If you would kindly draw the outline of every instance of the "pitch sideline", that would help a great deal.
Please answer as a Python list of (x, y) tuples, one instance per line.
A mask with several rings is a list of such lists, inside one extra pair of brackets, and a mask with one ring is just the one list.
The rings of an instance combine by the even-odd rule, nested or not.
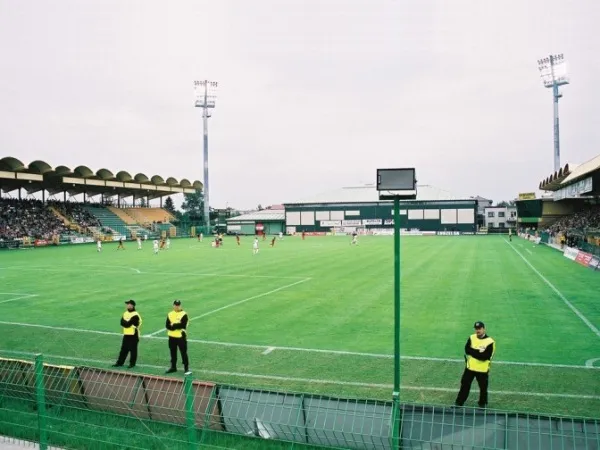
[[(277, 350), (284, 351), (314, 353), (319, 353), (344, 356), (351, 356), (366, 357), (378, 359), (392, 359), (394, 355), (388, 354), (384, 354), (338, 350), (308, 348), (264, 345), (224, 342), (194, 339), (188, 339), (188, 342), (207, 345), (231, 347), (248, 348), (265, 351), (271, 349), (267, 355), (272, 353)], [(112, 336), (122, 336), (122, 333), (105, 331), (52, 326), (5, 321), (0, 321), (0, 324), (7, 325), (37, 328), (59, 331), (75, 332), (93, 334)], [(493, 365), (503, 365), (573, 369), (600, 370), (600, 367), (596, 367), (587, 365), (577, 365), (542, 363), (510, 361), (501, 361), (495, 360)], [(464, 364), (464, 359), (454, 358), (444, 358), (421, 356), (413, 356), (405, 355), (400, 358), (406, 360), (459, 363)], [(142, 335), (141, 339), (166, 340), (167, 336), (158, 336)]]
[(543, 282), (555, 292), (558, 296), (590, 329), (596, 336), (600, 338), (600, 330), (593, 325), (565, 296), (543, 275), (508, 241), (505, 239), (503, 240), (509, 245), (512, 250), (516, 252), (519, 257), (526, 263)]

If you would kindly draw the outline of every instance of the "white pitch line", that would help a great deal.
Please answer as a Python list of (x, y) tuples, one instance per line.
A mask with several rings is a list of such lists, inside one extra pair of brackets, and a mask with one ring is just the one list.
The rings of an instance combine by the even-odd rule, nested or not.
[[(236, 274), (206, 273), (182, 272), (150, 272), (144, 271), (143, 275), (180, 275), (189, 276), (216, 277), (222, 278), (226, 277), (233, 278), (268, 279), (281, 280), (288, 279), (293, 280), (306, 279), (309, 277), (295, 276), (278, 276), (258, 275)], [(19, 270), (44, 271), (53, 271), (64, 272), (68, 268), (72, 268), (72, 266), (59, 266), (43, 267), (21, 266), (13, 266), (9, 267), (0, 267), (0, 270), (12, 269)], [(106, 270), (106, 268), (120, 268), (132, 270), (139, 270), (134, 268), (122, 266), (102, 266), (84, 265), (78, 264), (79, 267), (88, 267), (97, 269), (98, 272), (110, 273), (114, 273), (114, 271)]]
[[(195, 343), (207, 345), (244, 348), (249, 348), (259, 350), (265, 350), (269, 349), (285, 351), (329, 354), (333, 355), (366, 357), (378, 359), (392, 359), (394, 355), (388, 354), (384, 354), (335, 350), (294, 347), (278, 346), (272, 346), (252, 344), (222, 342), (206, 340), (188, 339), (188, 343)], [(76, 332), (94, 334), (113, 336), (121, 336), (122, 333), (83, 329), (24, 323), (0, 321), (0, 324), (7, 325), (38, 328), (60, 331)], [(587, 365), (574, 365), (509, 361), (501, 361), (495, 360), (492, 365), (506, 365), (530, 367), (538, 367), (593, 370), (600, 370), (600, 367), (595, 367)], [(405, 360), (440, 362), (447, 362), (464, 364), (464, 359), (454, 358), (445, 358), (403, 355), (400, 359)], [(142, 334), (141, 339), (167, 340), (167, 336), (151, 336)]]
[(275, 347), (269, 347), (264, 351), (261, 353), (264, 355), (266, 355), (270, 353), (276, 349)]
[(595, 362), (600, 361), (600, 358), (593, 358), (595, 359), (590, 359), (585, 362), (585, 366), (588, 367), (593, 368)]
[[(261, 298), (280, 291), (294, 286), (305, 282), (310, 280), (310, 278), (305, 278), (305, 279), (274, 289), (270, 291), (259, 294), (224, 306), (207, 312), (189, 319), (190, 322), (197, 319), (203, 318), (216, 313), (224, 310), (256, 299)], [(148, 336), (152, 337), (167, 330), (163, 328), (155, 332), (149, 334)]]
[(17, 295), (16, 297), (0, 301), (0, 304), (2, 304), (20, 300), (24, 299), (28, 299), (40, 296), (37, 294), (26, 294), (6, 293), (0, 293), (0, 295), (6, 294), (7, 295)]
[(533, 252), (531, 250), (527, 249), (525, 249), (529, 254), (533, 255)]
[[(196, 369), (195, 372), (203, 373), (213, 375), (270, 380), (289, 382), (297, 382), (311, 384), (328, 384), (333, 385), (388, 389), (393, 388), (393, 384), (373, 383), (307, 378), (270, 375), (256, 374), (241, 372), (220, 371), (205, 369)], [(512, 391), (500, 391), (490, 390), (490, 394), (512, 396), (525, 396), (559, 398), (586, 399), (587, 400), (600, 400), (600, 396), (583, 394), (570, 394)], [(401, 389), (406, 390), (443, 392), (457, 392), (456, 388), (424, 386), (401, 386)], [(105, 365), (112, 364), (108, 361), (74, 357), (68, 357), (45, 354), (46, 357), (62, 360), (79, 361)], [(164, 369), (166, 366), (161, 366), (146, 364), (137, 364), (137, 367), (157, 369)], [(23, 355), (26, 352), (4, 352)]]
[(600, 338), (600, 330), (593, 325), (571, 302), (543, 275), (512, 245), (505, 239), (504, 239), (507, 244), (509, 244), (510, 248), (514, 250), (518, 255), (542, 280), (548, 286), (556, 293), (559, 297), (590, 329), (596, 336)]

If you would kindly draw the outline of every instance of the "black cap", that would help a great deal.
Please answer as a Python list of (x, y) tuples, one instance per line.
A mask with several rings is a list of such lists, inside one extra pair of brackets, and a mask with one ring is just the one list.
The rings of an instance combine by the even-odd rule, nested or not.
[(181, 305), (181, 301), (179, 300), (175, 300), (173, 303), (173, 305), (179, 306)]
[(485, 324), (483, 322), (479, 321), (477, 321), (476, 323), (475, 321), (474, 327), (475, 329), (484, 328), (485, 328)]
[(131, 304), (132, 306), (136, 306), (136, 302), (132, 299), (129, 300), (124, 303), (127, 304)]

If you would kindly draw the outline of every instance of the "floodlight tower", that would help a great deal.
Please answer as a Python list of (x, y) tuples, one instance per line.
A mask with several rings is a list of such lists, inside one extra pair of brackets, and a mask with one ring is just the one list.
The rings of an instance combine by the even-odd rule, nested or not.
[(204, 184), (203, 189), (204, 209), (203, 213), (205, 226), (208, 227), (205, 231), (208, 233), (210, 229), (209, 202), (209, 183), (208, 160), (208, 118), (211, 117), (211, 110), (215, 107), (216, 93), (219, 82), (205, 80), (203, 81), (194, 81), (195, 101), (195, 107), (202, 108), (203, 126), (204, 169)]
[(559, 87), (563, 85), (569, 84), (569, 80), (567, 76), (566, 65), (563, 54), (551, 55), (542, 59), (538, 60), (538, 65), (543, 83), (546, 88), (552, 88), (554, 104), (554, 171), (557, 172), (560, 170), (560, 152), (559, 129), (559, 122), (558, 103), (562, 95), (559, 91)]

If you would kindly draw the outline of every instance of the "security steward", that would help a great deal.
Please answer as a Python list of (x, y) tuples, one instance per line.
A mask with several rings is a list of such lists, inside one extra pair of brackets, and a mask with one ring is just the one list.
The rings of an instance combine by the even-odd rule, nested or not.
[(463, 406), (468, 397), (473, 379), (477, 379), (480, 391), (478, 406), (484, 409), (488, 402), (488, 394), (489, 374), (491, 361), (495, 352), (495, 341), (486, 334), (485, 324), (479, 321), (474, 324), (475, 333), (470, 336), (465, 345), (465, 356), (466, 366), (461, 379), (461, 386), (455, 402), (455, 406)]
[(120, 323), (123, 330), (123, 336), (121, 348), (117, 361), (112, 367), (122, 367), (124, 364), (128, 354), (130, 352), (129, 368), (135, 367), (137, 359), (139, 338), (139, 330), (142, 324), (142, 318), (136, 310), (136, 301), (129, 299), (131, 300), (126, 301), (127, 309), (123, 314)]
[(171, 361), (171, 366), (165, 373), (173, 373), (177, 371), (177, 351), (179, 348), (186, 376), (191, 374), (189, 367), (189, 360), (187, 350), (187, 333), (188, 315), (181, 307), (181, 300), (175, 300), (173, 304), (173, 311), (169, 312), (166, 321), (165, 329), (167, 329), (168, 339)]

